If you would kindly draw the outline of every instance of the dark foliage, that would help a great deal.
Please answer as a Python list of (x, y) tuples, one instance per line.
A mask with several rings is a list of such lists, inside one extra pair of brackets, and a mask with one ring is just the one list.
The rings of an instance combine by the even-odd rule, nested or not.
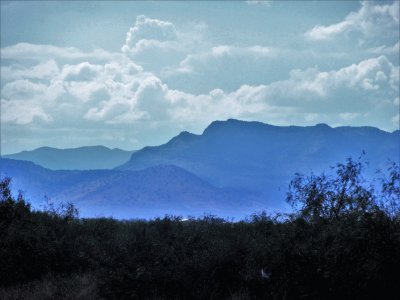
[(189, 220), (168, 216), (162, 219), (122, 221), (111, 219), (79, 219), (75, 208), (71, 205), (55, 208), (51, 205), (44, 211), (34, 211), (22, 197), (13, 198), (9, 190), (10, 179), (3, 179), (0, 184), (0, 299), (252, 299), (391, 299), (398, 293), (400, 261), (399, 166), (392, 164), (379, 189), (362, 181), (362, 163), (350, 159), (344, 164), (337, 164), (334, 175), (305, 176), (297, 175), (291, 184), (287, 200), (298, 209), (295, 214), (270, 216), (264, 213), (256, 214), (246, 221), (232, 222), (212, 216)]

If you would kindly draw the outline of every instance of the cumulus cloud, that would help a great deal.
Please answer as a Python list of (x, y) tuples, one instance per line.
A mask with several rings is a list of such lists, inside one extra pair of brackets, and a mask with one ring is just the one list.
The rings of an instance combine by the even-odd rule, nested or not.
[[(5, 84), (2, 89), (2, 111), (5, 117), (1, 120), (6, 123), (26, 124), (36, 122), (59, 122), (76, 120), (78, 122), (101, 122), (107, 124), (131, 124), (141, 121), (161, 123), (165, 122), (181, 124), (203, 126), (215, 119), (222, 119), (231, 117), (263, 119), (267, 116), (286, 121), (291, 113), (298, 116), (303, 115), (304, 120), (316, 119), (311, 110), (316, 109), (321, 113), (327, 113), (334, 107), (340, 107), (339, 102), (345, 104), (347, 100), (360, 105), (354, 107), (365, 109), (372, 103), (366, 103), (366, 99), (377, 97), (387, 99), (392, 104), (397, 94), (399, 81), (398, 70), (384, 55), (377, 58), (364, 60), (358, 63), (337, 70), (322, 72), (315, 68), (291, 71), (288, 79), (260, 85), (242, 85), (230, 92), (219, 88), (213, 89), (208, 93), (189, 93), (171, 88), (156, 75), (145, 71), (139, 66), (128, 60), (111, 62), (104, 64), (93, 64), (86, 62), (73, 65), (65, 64), (53, 79), (40, 83), (25, 79), (15, 80)], [(207, 55), (217, 57), (235, 57), (244, 53), (267, 57), (274, 55), (274, 49), (258, 47), (241, 48), (224, 46), (213, 47)], [(359, 116), (353, 112), (336, 108), (339, 117), (347, 122)], [(25, 103), (29, 103), (26, 107), (37, 107), (24, 117), (17, 117), (19, 111), (24, 111)]]
[(34, 83), (28, 80), (16, 80), (5, 85), (2, 89), (2, 97), (9, 99), (16, 100), (28, 100), (34, 97), (44, 95), (48, 87), (44, 84)]
[(205, 52), (200, 53), (196, 54), (190, 54), (182, 61), (181, 65), (189, 67), (194, 61), (199, 60), (204, 61), (209, 60), (213, 58), (218, 58), (225, 57), (234, 58), (249, 56), (253, 56), (261, 58), (264, 57), (276, 57), (278, 50), (274, 48), (270, 47), (264, 47), (259, 45), (247, 47), (242, 47), (223, 45), (218, 45), (220, 46), (215, 46)]
[(140, 120), (161, 120), (165, 118), (170, 102), (165, 96), (168, 87), (162, 83), (160, 79), (150, 74), (142, 74), (141, 79), (132, 84), (120, 85), (118, 89), (112, 91), (112, 96), (109, 100), (100, 102), (98, 106), (92, 108), (86, 113), (84, 117), (89, 120), (102, 121), (109, 123), (123, 123), (128, 124)]
[(347, 15), (344, 20), (338, 23), (325, 26), (323, 25), (317, 25), (306, 33), (306, 37), (311, 40), (328, 40), (342, 34), (348, 34), (352, 32), (357, 32), (362, 34), (362, 36), (367, 38), (379, 35), (391, 35), (395, 32), (398, 32), (399, 20), (399, 2), (394, 0), (392, 4), (375, 4), (370, 1), (363, 1), (360, 8), (357, 12), (353, 12)]
[(136, 61), (145, 66), (147, 70), (153, 71), (157, 71), (163, 68), (167, 64), (172, 64), (182, 59), (185, 45), (178, 33), (173, 23), (156, 19), (152, 19), (141, 15), (136, 18), (136, 24), (127, 32), (125, 44), (123, 45), (121, 49), (124, 54)]
[(3, 86), (1, 90), (2, 99), (1, 100), (1, 121), (6, 124), (8, 123), (20, 125), (26, 125), (34, 122), (45, 123), (53, 121), (52, 115), (53, 111), (46, 112), (50, 103), (58, 96), (55, 90), (51, 87), (42, 83), (36, 83), (26, 79), (20, 79), (8, 83)]
[(378, 54), (392, 55), (396, 55), (398, 56), (400, 52), (400, 43), (398, 42), (392, 46), (388, 46), (382, 45), (378, 47), (370, 48), (367, 50), (369, 53)]
[[(181, 130), (189, 130), (197, 132), (216, 119), (236, 118), (269, 122), (279, 125), (314, 123), (318, 122), (352, 124), (356, 122), (373, 125), (382, 121), (382, 115), (392, 116), (393, 105), (398, 105), (399, 67), (390, 62), (383, 47), (377, 57), (362, 60), (357, 63), (328, 71), (322, 71), (317, 67), (297, 67), (291, 71), (282, 67), (281, 60), (300, 60), (296, 56), (282, 49), (258, 45), (250, 46), (214, 45), (192, 51), (192, 41), (187, 42), (170, 22), (138, 16), (134, 27), (128, 31), (126, 42), (120, 54), (113, 54), (98, 49), (97, 58), (89, 57), (92, 53), (81, 52), (77, 49), (41, 45), (19, 44), (2, 49), (2, 59), (8, 62), (2, 66), (1, 99), (1, 120), (8, 135), (12, 137), (11, 130), (22, 128), (27, 132), (31, 130), (54, 130), (53, 134), (81, 132), (89, 139), (95, 139), (93, 132), (101, 132), (102, 141), (134, 142), (140, 141), (141, 145), (159, 143), (161, 138), (175, 134)], [(151, 67), (149, 53), (159, 58), (159, 53), (166, 53), (165, 60), (175, 56), (177, 66), (167, 69), (161, 60), (153, 59), (158, 68)], [(185, 86), (202, 86), (198, 91), (185, 89), (172, 83), (179, 81)], [(294, 64), (287, 62), (287, 68)], [(27, 54), (32, 49), (31, 57)]]
[(290, 66), (278, 68), (279, 61), (278, 57), (286, 51), (270, 47), (257, 45), (243, 47), (227, 45), (219, 45), (194, 53), (190, 53), (181, 61), (177, 67), (170, 68), (166, 68), (159, 74), (161, 78), (174, 88), (194, 93), (199, 93), (218, 88), (231, 91), (238, 88), (244, 83), (253, 84), (260, 84), (270, 81), (273, 77), (277, 78), (287, 76)]
[[(223, 45), (219, 45), (211, 48), (206, 51), (194, 54), (187, 55), (185, 59), (180, 62), (179, 68), (171, 70), (166, 70), (165, 74), (171, 75), (175, 72), (180, 73), (193, 73), (200, 72), (205, 73), (209, 76), (218, 75), (214, 72), (222, 72), (221, 67), (224, 66), (225, 68), (238, 67), (244, 71), (245, 67), (254, 69), (254, 63), (262, 63), (269, 59), (277, 57), (278, 50), (271, 47), (256, 46), (244, 47), (239, 47)], [(240, 70), (235, 70), (235, 73), (231, 73), (230, 80), (232, 80), (232, 76)], [(256, 74), (255, 69), (252, 71)]]
[(65, 65), (62, 70), (61, 76), (64, 80), (69, 81), (90, 81), (97, 77), (103, 69), (103, 66), (99, 65), (94, 65), (87, 62), (85, 62), (75, 65)]
[(1, 99), (1, 105), (2, 109), (1, 112), (1, 116), (2, 122), (9, 123), (14, 123), (18, 125), (26, 125), (31, 123), (35, 120), (39, 120), (47, 123), (48, 122), (52, 121), (52, 117), (45, 113), (42, 108), (37, 106), (33, 101), (27, 101), (22, 105), (15, 101), (8, 101)]
[(312, 49), (304, 49), (300, 50), (262, 45), (241, 46), (233, 45), (215, 45), (197, 52), (188, 54), (177, 66), (165, 68), (158, 74), (170, 87), (193, 93), (203, 93), (213, 89), (220, 88), (227, 91), (232, 91), (239, 88), (243, 84), (255, 85), (266, 84), (286, 79), (290, 71), (295, 68), (302, 69), (307, 69), (310, 65), (318, 66), (322, 69), (331, 68), (333, 63), (340, 61), (340, 64), (345, 65), (348, 58), (345, 54), (333, 51), (316, 51)]
[(247, 5), (254, 6), (258, 6), (262, 5), (268, 7), (272, 4), (272, 0), (247, 0), (246, 3)]
[(379, 56), (381, 57), (364, 60), (358, 64), (352, 64), (352, 65), (341, 69), (337, 71), (320, 73), (317, 77), (318, 85), (326, 89), (341, 86), (360, 88), (366, 91), (373, 90), (384, 89), (388, 87), (388, 90), (393, 89), (397, 91), (398, 81), (398, 77), (395, 76), (397, 69), (385, 56)]
[(84, 52), (72, 47), (59, 47), (51, 45), (45, 45), (25, 43), (18, 43), (18, 44), (1, 48), (1, 56), (2, 60), (14, 60), (18, 61), (25, 60), (48, 61), (50, 59), (65, 61), (80, 61), (84, 60), (91, 61), (98, 61), (103, 62), (112, 60), (117, 58), (121, 54), (111, 53), (102, 49), (95, 49), (90, 52)]
[(131, 28), (127, 33), (126, 41), (121, 50), (125, 53), (136, 52), (141, 45), (139, 45), (145, 41), (156, 41), (160, 42), (173, 41), (177, 39), (177, 32), (175, 27), (173, 23), (156, 19), (147, 18), (143, 15), (141, 15), (136, 18), (135, 26)]
[(59, 69), (57, 64), (55, 60), (51, 59), (38, 64), (31, 67), (26, 67), (22, 65), (17, 64), (13, 64), (8, 66), (1, 66), (1, 76), (2, 84), (11, 81), (21, 79), (39, 79), (37, 80), (51, 79), (59, 73)]
[(121, 49), (122, 53), (136, 62), (143, 66), (146, 70), (157, 73), (167, 67), (176, 66), (187, 54), (203, 47), (204, 42), (201, 37), (203, 32), (208, 26), (204, 23), (195, 23), (187, 25), (184, 32), (178, 30), (172, 22), (149, 18), (142, 15), (137, 17), (134, 26), (130, 28), (126, 35), (126, 40)]
[(285, 120), (290, 123), (289, 119), (302, 116), (305, 120), (310, 121), (310, 111), (315, 110), (319, 112), (313, 114), (313, 119), (320, 118), (327, 114), (337, 113), (337, 116), (347, 122), (361, 116), (358, 112), (348, 112), (346, 106), (350, 100), (354, 109), (368, 110), (376, 104), (373, 99), (378, 95), (388, 99), (397, 93), (398, 78), (392, 75), (398, 70), (383, 56), (375, 59), (371, 59), (337, 70), (326, 72), (321, 72), (314, 68), (305, 70), (293, 70), (288, 80), (278, 81), (265, 85), (243, 85), (235, 91), (227, 93), (220, 89), (215, 89), (206, 94), (197, 95), (170, 89), (165, 96), (171, 100), (172, 106), (170, 110), (172, 116), (182, 122), (207, 122), (213, 119), (222, 119), (230, 117), (270, 120), (281, 122)]

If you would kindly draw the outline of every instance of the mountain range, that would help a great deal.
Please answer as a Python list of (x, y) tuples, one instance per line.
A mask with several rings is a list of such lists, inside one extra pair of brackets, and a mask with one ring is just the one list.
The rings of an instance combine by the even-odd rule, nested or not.
[(258, 122), (247, 122), (231, 119), (225, 121), (216, 121), (210, 124), (201, 135), (195, 135), (187, 132), (183, 132), (163, 145), (155, 147), (146, 147), (132, 154), (130, 160), (117, 169), (124, 170), (137, 170), (162, 164), (172, 164), (185, 169), (219, 187), (232, 187), (249, 190), (261, 193), (264, 198), (271, 199), (280, 198), (285, 195), (277, 191), (285, 191), (291, 179), (295, 173), (304, 173), (329, 171), (329, 167), (339, 162), (344, 162), (346, 158), (351, 157), (356, 159), (365, 152), (364, 160), (368, 161), (367, 176), (373, 176), (376, 170), (385, 168), (388, 159), (398, 161), (400, 145), (400, 130), (390, 133), (371, 127), (342, 127), (332, 128), (325, 124), (319, 124), (307, 127), (289, 126), (274, 126)]
[[(163, 145), (144, 148), (134, 152), (118, 166), (96, 170), (90, 166), (100, 166), (92, 161), (90, 165), (83, 163), (74, 170), (50, 170), (48, 165), (42, 164), (36, 159), (35, 163), (11, 159), (1, 159), (1, 174), (13, 177), (13, 188), (25, 191), (27, 197), (37, 206), (42, 205), (44, 195), (56, 202), (74, 202), (84, 216), (111, 215), (120, 218), (161, 216), (166, 213), (182, 215), (198, 215), (208, 213), (239, 218), (264, 209), (268, 211), (289, 209), (284, 200), (288, 185), (295, 173), (329, 172), (331, 166), (350, 157), (357, 158), (365, 152), (363, 159), (369, 162), (365, 175), (367, 179), (373, 176), (377, 169), (383, 169), (389, 159), (398, 162), (400, 147), (400, 131), (390, 133), (371, 127), (330, 127), (324, 124), (306, 127), (292, 126), (274, 126), (258, 122), (248, 122), (230, 119), (226, 121), (214, 121), (199, 136), (185, 131), (181, 133)], [(63, 165), (53, 156), (54, 166)], [(40, 156), (40, 149), (36, 149), (36, 155)], [(48, 163), (44, 154), (44, 161)], [(59, 160), (63, 159), (60, 153)]]
[[(44, 168), (31, 162), (8, 159), (0, 159), (2, 175), (12, 177), (12, 188), (14, 192), (22, 191), (25, 197), (34, 207), (39, 208), (47, 205), (47, 201), (56, 204), (70, 202), (75, 204), (79, 209), (80, 215), (85, 217), (102, 216), (111, 216), (119, 218), (142, 218), (158, 216), (162, 217), (166, 214), (179, 215), (202, 215), (204, 212), (226, 216), (234, 216), (238, 209), (246, 208), (253, 200), (250, 196), (233, 190), (215, 187), (194, 175), (183, 169), (172, 165), (163, 165), (136, 171), (102, 170), (59, 170), (55, 171)], [(251, 210), (246, 209), (247, 213), (251, 213)]]
[(112, 149), (102, 146), (88, 146), (84, 147), (65, 149), (60, 149), (48, 147), (41, 147), (31, 151), (23, 151), (18, 153), (1, 156), (4, 158), (29, 161), (33, 162), (39, 165), (52, 170), (81, 170), (110, 169), (118, 166), (128, 161), (131, 155), (135, 151), (127, 151), (116, 148)]

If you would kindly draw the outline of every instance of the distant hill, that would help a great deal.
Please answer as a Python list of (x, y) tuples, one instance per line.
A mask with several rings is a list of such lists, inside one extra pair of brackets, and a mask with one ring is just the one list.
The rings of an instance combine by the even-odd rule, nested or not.
[(55, 203), (73, 202), (79, 209), (82, 216), (111, 216), (119, 218), (147, 217), (162, 216), (166, 214), (183, 215), (200, 215), (207, 213), (217, 214), (221, 216), (241, 216), (260, 209), (260, 204), (251, 194), (231, 189), (217, 188), (183, 169), (172, 165), (157, 166), (138, 171), (101, 170), (81, 171), (70, 171), (62, 170), (54, 171), (41, 167), (30, 162), (7, 159), (0, 159), (1, 171), (1, 177), (8, 176), (12, 178), (12, 189), (16, 194), (20, 189), (24, 192), (26, 197), (37, 209), (46, 203), (45, 196)]
[(21, 160), (30, 161), (43, 167), (54, 170), (86, 170), (107, 169), (111, 169), (128, 161), (133, 151), (125, 151), (117, 148), (112, 149), (102, 146), (87, 146), (89, 147), (84, 147), (68, 149), (60, 149), (48, 147), (43, 147), (30, 151), (23, 151), (15, 154), (5, 155), (2, 158), (7, 158)]
[(289, 182), (296, 172), (303, 173), (329, 171), (331, 166), (350, 157), (357, 158), (365, 151), (365, 159), (370, 163), (366, 175), (371, 175), (379, 168), (384, 168), (388, 159), (399, 161), (400, 135), (399, 131), (390, 133), (371, 127), (342, 127), (332, 128), (324, 124), (306, 127), (290, 126), (274, 126), (258, 122), (248, 122), (230, 119), (226, 121), (216, 121), (210, 124), (201, 135), (195, 135), (184, 131), (164, 145), (153, 147), (146, 147), (132, 154), (131, 159), (117, 169), (124, 170), (137, 170), (162, 164), (173, 164), (189, 171), (219, 187), (232, 187), (261, 192), (271, 203), (282, 202)]
[[(306, 127), (290, 126), (274, 126), (258, 122), (247, 122), (234, 120), (212, 122), (201, 135), (184, 132), (171, 139), (167, 144), (154, 147), (147, 147), (135, 152), (117, 168), (105, 170), (64, 170), (52, 171), (26, 161), (1, 159), (0, 164), (2, 176), (7, 175), (13, 178), (14, 191), (20, 189), (26, 192), (26, 196), (36, 205), (43, 204), (44, 194), (56, 201), (71, 201), (77, 205), (84, 216), (107, 215), (118, 217), (151, 217), (167, 214), (200, 215), (204, 212), (213, 213), (222, 216), (242, 217), (256, 211), (265, 210), (272, 211), (288, 209), (285, 198), (289, 182), (297, 172), (304, 173), (330, 171), (330, 167), (351, 156), (356, 159), (365, 151), (364, 160), (370, 162), (365, 177), (372, 177), (378, 168), (384, 169), (388, 159), (399, 162), (400, 144), (400, 130), (390, 133), (371, 127), (342, 127), (332, 128), (324, 124)], [(108, 161), (107, 153), (114, 153), (109, 149), (105, 148), (104, 156), (94, 155), (95, 151), (88, 151), (85, 155), (73, 155), (77, 149), (71, 150), (70, 163), (58, 149), (54, 155), (57, 169), (89, 169), (100, 168), (100, 164), (94, 165), (88, 164)], [(38, 153), (46, 153), (43, 149)]]

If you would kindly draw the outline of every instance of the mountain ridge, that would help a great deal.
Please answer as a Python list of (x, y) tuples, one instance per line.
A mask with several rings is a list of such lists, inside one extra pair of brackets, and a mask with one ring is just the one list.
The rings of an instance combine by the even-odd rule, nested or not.
[(179, 167), (172, 165), (160, 165), (137, 171), (101, 170), (49, 170), (31, 162), (0, 158), (1, 172), (1, 177), (12, 177), (12, 190), (15, 194), (22, 190), (26, 199), (36, 208), (40, 208), (46, 205), (47, 199), (56, 204), (70, 202), (76, 206), (83, 217), (104, 216), (110, 216), (120, 218), (138, 218), (161, 216), (166, 214), (183, 215), (201, 215), (207, 212), (231, 217), (239, 216), (238, 211), (250, 213), (260, 208), (260, 203), (256, 201), (251, 193), (215, 187), (197, 176)]
[(241, 217), (260, 210), (275, 211), (287, 211), (288, 207), (284, 200), (289, 183), (296, 173), (329, 172), (331, 167), (349, 157), (356, 159), (365, 152), (363, 159), (369, 161), (369, 166), (364, 175), (369, 179), (375, 176), (375, 169), (384, 169), (388, 158), (398, 162), (400, 149), (399, 130), (391, 133), (372, 127), (331, 127), (325, 124), (304, 127), (298, 126), (277, 126), (256, 122), (232, 120), (212, 122), (201, 134), (194, 134), (184, 131), (160, 146), (145, 147), (132, 153), (126, 162), (114, 168), (99, 170), (49, 170), (25, 161), (1, 159), (1, 173), (13, 177), (17, 188), (27, 191), (34, 198), (39, 199), (46, 195), (58, 201), (71, 201), (83, 207), (84, 215), (108, 213), (121, 217), (142, 215), (148, 217), (168, 213), (185, 215), (189, 214), (198, 215), (202, 212), (211, 212), (226, 216)]
[(31, 161), (41, 166), (54, 170), (77, 170), (100, 169), (111, 169), (129, 160), (130, 156), (134, 151), (128, 151), (117, 148), (109, 149), (111, 148), (99, 145), (97, 146), (86, 146), (75, 148), (61, 149), (43, 146), (30, 151), (23, 151), (18, 153), (5, 155), (1, 156), (4, 158), (16, 159), (20, 160)]
[(277, 195), (266, 191), (272, 188), (270, 182), (282, 182), (278, 185), (274, 184), (272, 189), (277, 190), (288, 183), (293, 175), (298, 172), (307, 173), (311, 171), (320, 172), (329, 169), (329, 167), (350, 157), (357, 158), (366, 151), (366, 159), (371, 162), (370, 175), (378, 168), (382, 168), (386, 158), (397, 160), (400, 146), (395, 132), (391, 133), (372, 127), (331, 127), (325, 124), (318, 124), (314, 126), (277, 126), (258, 122), (229, 119), (225, 121), (214, 121), (199, 135), (181, 133), (163, 145), (143, 148), (132, 154), (128, 162), (116, 168), (122, 170), (135, 170), (161, 164), (173, 164), (183, 168), (219, 187), (238, 187), (266, 192), (272, 198)]

